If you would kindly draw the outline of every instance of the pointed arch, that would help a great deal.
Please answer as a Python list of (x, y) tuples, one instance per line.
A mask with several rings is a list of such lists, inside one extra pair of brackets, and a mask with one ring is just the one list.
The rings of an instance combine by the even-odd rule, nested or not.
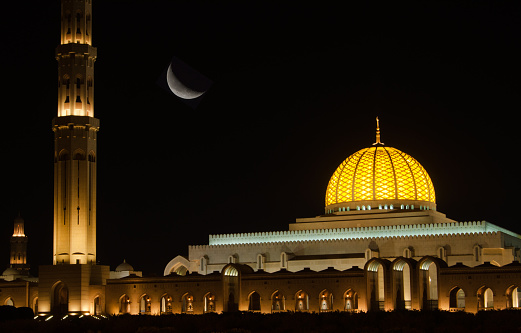
[(413, 278), (413, 273), (416, 266), (416, 261), (409, 258), (399, 257), (392, 262), (391, 269), (392, 286), (394, 307), (395, 310), (412, 310), (412, 299), (414, 279)]
[(95, 315), (101, 315), (102, 313), (102, 305), (101, 294), (97, 294), (93, 299), (93, 309), (92, 313)]
[(248, 296), (248, 311), (261, 311), (261, 299), (260, 294), (256, 291), (252, 291)]
[(73, 154), (73, 159), (76, 160), (85, 160), (86, 158), (86, 156), (85, 151), (84, 151), (81, 149), (76, 149)]
[(271, 296), (271, 308), (272, 312), (286, 311), (285, 310), (285, 297), (283, 293), (279, 290), (276, 290)]
[(63, 149), (59, 152), (58, 156), (58, 160), (61, 161), (66, 161), (70, 160), (70, 156), (68, 150), (64, 149)]
[(495, 293), (494, 292), (489, 286), (485, 285), (484, 285), (478, 289), (476, 294), (477, 298), (477, 307), (478, 311), (483, 310), (490, 310), (494, 309), (494, 297)]
[(464, 311), (465, 307), (465, 299), (466, 295), (464, 291), (461, 287), (457, 286), (455, 286), (450, 290), (449, 295), (449, 305), (450, 311)]
[(366, 281), (368, 305), (368, 310), (373, 311), (382, 311), (386, 309), (385, 303), (386, 301), (386, 281), (388, 281), (388, 276), (389, 267), (391, 263), (387, 260), (378, 258), (372, 258), (365, 265), (364, 269), (366, 276)]
[(164, 271), (164, 275), (167, 276), (171, 274), (183, 275), (184, 276), (188, 272), (189, 272), (190, 263), (188, 259), (180, 255), (178, 255), (169, 262), (166, 266)]
[(214, 294), (210, 292), (209, 292), (205, 294), (203, 299), (204, 301), (204, 313), (209, 313), (216, 312), (216, 298)]
[(520, 289), (517, 285), (513, 285), (506, 289), (507, 303), (507, 308), (520, 308), (521, 306), (521, 287)]
[(67, 285), (61, 281), (56, 281), (51, 289), (51, 296), (52, 294), (51, 303), (51, 310), (53, 314), (58, 315), (63, 315), (68, 313), (69, 297), (69, 291)]
[(192, 294), (188, 292), (182, 295), (182, 308), (181, 312), (184, 313), (193, 313), (194, 311), (194, 298)]
[(130, 313), (130, 299), (128, 295), (127, 294), (123, 294), (119, 299), (119, 313), (122, 314), (126, 314)]
[(446, 268), (447, 266), (446, 262), (439, 258), (431, 256), (426, 256), (418, 261), (418, 281), (420, 288), (420, 302), (422, 309), (429, 310), (433, 310), (438, 309), (439, 289), (438, 283), (440, 268)]
[(167, 293), (165, 293), (161, 296), (160, 303), (160, 314), (168, 314), (172, 313), (172, 306), (173, 300), (172, 296)]
[(151, 314), (151, 299), (149, 295), (145, 293), (146, 294), (141, 295), (140, 299), (139, 308), (139, 313), (142, 314)]
[(332, 311), (333, 307), (333, 295), (329, 290), (325, 289), (319, 293), (319, 312), (328, 312)]
[(344, 307), (343, 307), (345, 311), (352, 311), (354, 312), (358, 310), (358, 293), (352, 289), (348, 289), (344, 294), (343, 298), (344, 300)]
[(303, 290), (299, 290), (295, 295), (295, 301), (296, 299), (295, 306), (295, 311), (308, 311), (309, 309), (309, 294)]

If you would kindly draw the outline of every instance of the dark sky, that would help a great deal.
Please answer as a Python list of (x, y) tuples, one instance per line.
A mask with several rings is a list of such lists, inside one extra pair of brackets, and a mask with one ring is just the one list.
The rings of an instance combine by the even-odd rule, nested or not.
[[(297, 218), (323, 214), (325, 190), (330, 176), (345, 157), (374, 143), (375, 116), (379, 116), (383, 142), (415, 157), (428, 171), (436, 189), (438, 210), (459, 221), (487, 220), (521, 234), (517, 208), (519, 204), (518, 129), (519, 124), (521, 3), (517, 1), (452, 1), (344, 2), (341, 6), (323, 1), (308, 4), (276, 1), (229, 1), (93, 0), (93, 44), (99, 49), (95, 69), (95, 116), (101, 120), (98, 144), (98, 261), (114, 268), (125, 259), (143, 273), (161, 275), (166, 264), (178, 254), (187, 255), (189, 244), (207, 244), (208, 234), (240, 232), (284, 230)], [(0, 212), (0, 266), (6, 267), (13, 220), (21, 210), (29, 240), (29, 259), (33, 267), (52, 263), (53, 141), (51, 122), (57, 113), (56, 64), (53, 51), (59, 42), (60, 3), (56, 1), (18, 1), (10, 4), (12, 15), (5, 15), (1, 21), (2, 61), (3, 130), (2, 151), (3, 158), (2, 205)], [(213, 85), (195, 110), (156, 84), (174, 55), (213, 81)]]

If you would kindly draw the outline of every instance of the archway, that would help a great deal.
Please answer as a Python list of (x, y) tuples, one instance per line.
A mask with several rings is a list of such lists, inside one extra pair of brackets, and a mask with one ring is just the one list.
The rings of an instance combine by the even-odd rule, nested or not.
[(93, 314), (96, 315), (100, 315), (101, 313), (101, 303), (100, 296), (98, 295), (96, 296), (95, 297), (93, 303)]
[(305, 292), (301, 290), (300, 290), (296, 293), (295, 297), (296, 301), (295, 308), (296, 311), (308, 311), (309, 309), (309, 295)]
[(261, 301), (260, 295), (255, 291), (254, 291), (248, 295), (248, 310), (251, 311), (260, 311), (261, 309), (261, 304), (260, 299)]
[(14, 299), (13, 301), (12, 297), (8, 297), (5, 301), (4, 304), (7, 306), (13, 306), (14, 308)]
[(507, 297), (507, 308), (517, 308), (521, 307), (521, 292), (520, 288), (514, 285), (508, 288), (506, 293)]
[(194, 305), (193, 304), (194, 298), (191, 294), (187, 293), (183, 295), (182, 300), (182, 313), (193, 313), (194, 309)]
[(216, 312), (215, 299), (215, 295), (211, 293), (207, 293), (204, 297), (204, 313)]
[(420, 292), (421, 297), (422, 301), (421, 303), (424, 310), (433, 310), (438, 309), (438, 267), (437, 262), (434, 261), (435, 259), (431, 257), (426, 257), (420, 261), (419, 266)]
[(151, 312), (151, 297), (146, 294), (145, 294), (141, 296), (140, 301), (140, 309), (139, 313), (142, 314), (150, 314)]
[(168, 294), (164, 294), (161, 298), (160, 312), (161, 314), (165, 314), (172, 313), (172, 297), (169, 295)]
[(330, 293), (327, 289), (322, 291), (319, 295), (319, 312), (329, 312), (332, 310), (333, 304), (333, 296), (331, 292)]
[(283, 311), (285, 310), (285, 298), (283, 294), (279, 291), (277, 291), (272, 294), (272, 301), (271, 308), (272, 312)]
[(51, 307), (53, 315), (64, 315), (68, 313), (69, 293), (67, 286), (63, 282), (59, 281), (54, 285), (52, 295), (53, 294)]
[(412, 268), (410, 262), (403, 259), (397, 259), (393, 264), (392, 274), (393, 282), (393, 289), (394, 309), (399, 310), (412, 310), (412, 300), (411, 277)]
[(358, 295), (354, 290), (350, 289), (344, 293), (344, 310), (349, 311), (356, 311), (358, 308)]
[(121, 314), (125, 314), (130, 313), (130, 300), (128, 296), (128, 295), (125, 294), (121, 296), (119, 302), (120, 307), (119, 312)]
[(369, 311), (381, 311), (385, 310), (385, 268), (381, 260), (373, 259), (366, 264), (367, 281), (367, 285), (369, 296)]
[(224, 267), (222, 271), (223, 293), (223, 312), (234, 312), (239, 310), (239, 301), (241, 298), (241, 290), (240, 281), (241, 271), (247, 267), (252, 271), (251, 267), (247, 266), (230, 263)]
[(478, 289), (477, 295), (478, 301), (478, 311), (481, 310), (489, 310), (494, 308), (494, 294), (490, 287), (484, 286), (482, 286), (482, 287)]
[(451, 310), (464, 310), (465, 306), (465, 293), (462, 288), (455, 286), (457, 287), (452, 288), (449, 295), (449, 306)]

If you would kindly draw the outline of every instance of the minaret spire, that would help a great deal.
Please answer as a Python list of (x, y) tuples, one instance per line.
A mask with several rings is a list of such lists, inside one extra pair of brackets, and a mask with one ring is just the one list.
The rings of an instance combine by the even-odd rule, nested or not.
[(385, 144), (380, 141), (380, 136), (379, 119), (377, 115), (376, 120), (377, 125), (376, 130), (376, 142), (372, 144), (374, 145), (378, 145), (378, 144), (382, 145)]

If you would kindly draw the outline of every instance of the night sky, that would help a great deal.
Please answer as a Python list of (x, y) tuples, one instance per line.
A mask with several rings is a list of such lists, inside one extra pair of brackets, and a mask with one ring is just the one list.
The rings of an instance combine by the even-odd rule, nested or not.
[[(323, 214), (326, 185), (337, 166), (351, 154), (372, 144), (375, 139), (375, 116), (379, 116), (383, 143), (409, 153), (423, 165), (433, 180), (439, 211), (458, 221), (485, 220), (520, 233), (518, 132), (520, 107), (521, 9), (520, 1), (453, 1), (343, 2), (341, 6), (323, 1), (314, 4), (274, 1), (229, 1), (93, 0), (93, 45), (99, 49), (95, 69), (95, 116), (101, 120), (97, 161), (98, 171), (97, 260), (113, 269), (124, 259), (146, 275), (161, 275), (167, 263), (177, 255), (188, 255), (188, 245), (207, 244), (209, 234), (285, 230), (297, 218)], [(50, 125), (57, 112), (57, 64), (53, 53), (60, 40), (60, 1), (13, 1), (1, 20), (3, 125), (0, 227), (0, 269), (9, 265), (9, 239), (13, 231), (13, 220), (21, 211), (29, 238), (29, 260), (36, 275), (38, 265), (52, 264), (53, 192), (53, 133)], [(161, 87), (158, 81), (174, 55), (214, 82), (195, 109)]]

